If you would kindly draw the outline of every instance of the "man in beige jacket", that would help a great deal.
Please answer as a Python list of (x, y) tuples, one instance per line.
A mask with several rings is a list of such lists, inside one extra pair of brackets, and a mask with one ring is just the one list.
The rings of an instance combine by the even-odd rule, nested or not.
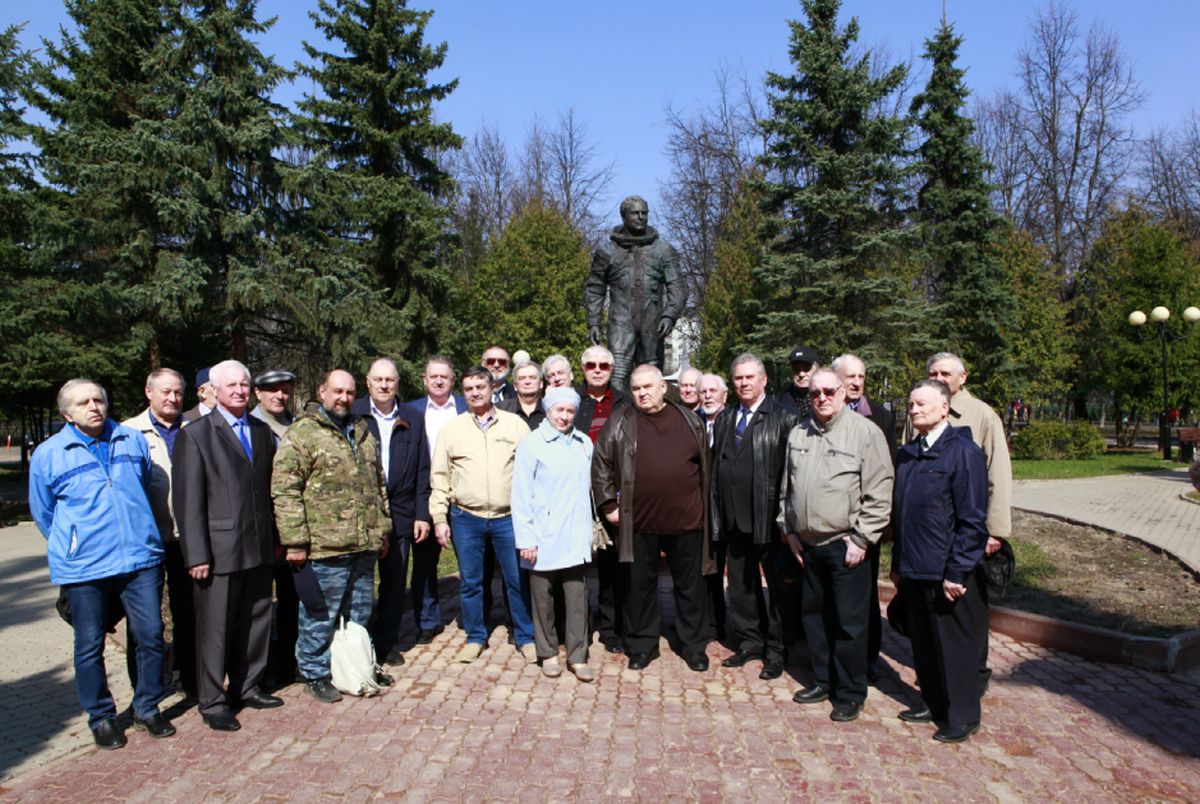
[(511, 515), (511, 487), (517, 444), (530, 430), (518, 415), (497, 409), (493, 403), (493, 378), (486, 368), (477, 365), (462, 374), (462, 391), (469, 410), (445, 425), (439, 434), (432, 458), (430, 509), (436, 540), (445, 548), (453, 541), (461, 573), (460, 591), (463, 626), (468, 640), (458, 657), (460, 662), (472, 662), (479, 656), (488, 639), (483, 602), (484, 555), (487, 543), (491, 541), (501, 568), (514, 627), (514, 639), (524, 658), (531, 663), (537, 661), (528, 587), (521, 579)]
[(839, 373), (825, 367), (813, 372), (810, 383), (811, 415), (790, 431), (787, 444), (787, 460), (781, 486), (779, 523), (789, 549), (803, 568), (801, 613), (815, 683), (797, 692), (792, 700), (805, 705), (833, 699), (832, 720), (842, 722), (856, 720), (867, 695), (868, 621), (872, 577), (866, 551), (878, 541), (889, 520), (894, 474), (892, 461), (882, 431), (873, 423), (846, 407), (846, 389)]
[[(192, 582), (185, 566), (171, 501), (172, 452), (176, 435), (185, 423), (182, 415), (185, 381), (180, 372), (167, 368), (158, 368), (147, 377), (144, 391), (149, 403), (146, 409), (122, 424), (142, 433), (148, 444), (153, 467), (148, 490), (149, 501), (164, 545), (165, 588), (171, 619), (171, 638), (170, 665), (179, 672), (181, 686), (186, 696), (193, 699), (197, 696), (196, 673), (195, 614), (192, 598)], [(136, 654), (131, 644), (127, 652), (131, 658)]]
[[(968, 374), (961, 359), (953, 353), (941, 351), (927, 360), (927, 377), (944, 382), (952, 392), (949, 421), (952, 426), (969, 428), (974, 442), (984, 453), (988, 470), (988, 499), (987, 518), (988, 540), (984, 555), (988, 557), (1000, 549), (1002, 540), (1008, 539), (1011, 534), (1011, 510), (1012, 474), (1010, 454), (1002, 421), (993, 408), (985, 402), (972, 396), (966, 387)], [(988, 666), (988, 630), (986, 626), (987, 588), (981, 562), (978, 569), (978, 583), (984, 605), (984, 627), (977, 629), (981, 689), (986, 692), (992, 672)], [(905, 444), (914, 437), (911, 424), (905, 424)]]

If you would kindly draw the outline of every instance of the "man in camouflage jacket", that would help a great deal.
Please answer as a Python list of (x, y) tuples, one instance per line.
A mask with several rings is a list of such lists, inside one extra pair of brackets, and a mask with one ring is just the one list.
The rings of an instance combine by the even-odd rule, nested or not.
[(331, 703), (342, 697), (330, 682), (330, 644), (341, 616), (365, 627), (372, 611), (374, 572), (377, 557), (386, 553), (391, 525), (384, 494), (378, 443), (364, 420), (349, 413), (355, 397), (355, 379), (345, 370), (333, 370), (318, 389), (318, 400), (310, 403), (282, 439), (275, 456), (271, 487), (278, 532), (289, 563), (300, 572), (311, 572), (316, 579), (327, 611), (311, 611), (308, 600), (301, 606), (296, 651), (300, 674), (307, 683), (306, 690), (316, 699)]

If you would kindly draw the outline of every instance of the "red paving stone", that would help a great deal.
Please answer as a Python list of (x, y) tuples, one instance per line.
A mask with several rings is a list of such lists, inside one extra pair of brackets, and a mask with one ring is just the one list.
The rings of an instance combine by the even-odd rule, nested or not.
[(383, 797), (417, 801), (544, 801), (554, 799), (631, 799), (647, 801), (912, 800), (1134, 800), (1197, 801), (1200, 796), (1200, 689), (1188, 682), (1131, 668), (1102, 665), (994, 635), (991, 654), (996, 676), (984, 705), (984, 729), (967, 743), (950, 747), (931, 740), (933, 727), (904, 725), (895, 714), (917, 701), (907, 642), (887, 631), (884, 648), (889, 668), (857, 723), (834, 724), (827, 705), (801, 707), (791, 702), (792, 693), (805, 679), (800, 659), (780, 681), (760, 682), (757, 663), (732, 671), (717, 666), (729, 649), (712, 645), (713, 670), (693, 674), (663, 641), (663, 657), (640, 674), (625, 669), (625, 659), (594, 650), (597, 684), (581, 685), (570, 675), (548, 680), (521, 659), (497, 631), (482, 659), (468, 666), (453, 662), (464, 635), (452, 626), (432, 645), (410, 649), (407, 664), (392, 670), (397, 684), (386, 696), (321, 705), (293, 686), (283, 691), (283, 709), (244, 712), (241, 731), (230, 735), (206, 729), (193, 709), (175, 720), (180, 734), (162, 742), (133, 731), (121, 752), (81, 751), (0, 787), (2, 801), (125, 800), (364, 801)]

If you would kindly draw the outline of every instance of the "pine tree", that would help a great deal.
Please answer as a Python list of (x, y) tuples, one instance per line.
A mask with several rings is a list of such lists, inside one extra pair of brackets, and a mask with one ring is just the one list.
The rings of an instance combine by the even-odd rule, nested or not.
[(219, 328), (218, 348), (211, 358), (233, 357), (249, 362), (272, 336), (269, 312), (286, 277), (281, 276), (274, 241), (278, 231), (280, 182), (276, 151), (284, 145), (283, 110), (271, 100), (272, 91), (288, 75), (253, 42), (274, 23), (255, 19), (257, 0), (181, 0), (168, 16), (170, 34), (162, 38), (147, 62), (156, 84), (147, 105), (147, 135), (154, 144), (146, 169), (173, 173), (172, 196), (160, 199), (159, 210), (179, 249), (163, 262), (173, 280), (198, 295), (207, 324)]
[(72, 0), (66, 8), (75, 25), (75, 34), (64, 33), (60, 43), (45, 42), (45, 58), (31, 70), (28, 98), (49, 121), (34, 128), (31, 137), (40, 150), (40, 171), (46, 185), (40, 192), (24, 306), (19, 310), (20, 324), (28, 334), (26, 360), (56, 374), (45, 378), (44, 394), (72, 375), (90, 375), (108, 386), (116, 410), (124, 412), (144, 402), (140, 392), (146, 366), (162, 363), (164, 340), (187, 329), (184, 312), (191, 283), (162, 274), (176, 241), (159, 214), (159, 204), (173, 193), (171, 169), (152, 169), (154, 142), (145, 125), (156, 79), (148, 58), (168, 32), (161, 5), (150, 0)]
[[(428, 76), (445, 62), (446, 44), (431, 46), (424, 41), (425, 27), (432, 12), (411, 10), (404, 0), (321, 0), (312, 16), (319, 31), (335, 46), (330, 52), (305, 43), (309, 63), (299, 69), (321, 89), (300, 101), (297, 122), (307, 160), (289, 176), (289, 190), (303, 201), (296, 214), (295, 268), (304, 272), (308, 285), (299, 284), (288, 298), (292, 307), (326, 303), (342, 340), (352, 342), (360, 355), (387, 354), (400, 362), (402, 375), (421, 370), (425, 354), (448, 348), (445, 315), (456, 291), (448, 255), (453, 244), (447, 239), (445, 201), (454, 185), (438, 163), (439, 155), (462, 144), (449, 124), (434, 122), (435, 104), (451, 94), (458, 82), (430, 83)], [(325, 296), (327, 286), (348, 288), (347, 299), (330, 300)]]
[(724, 373), (729, 371), (733, 359), (749, 347), (753, 323), (761, 306), (762, 290), (755, 285), (754, 270), (762, 256), (762, 245), (757, 233), (762, 222), (758, 198), (744, 179), (734, 195), (728, 215), (721, 224), (714, 252), (714, 269), (705, 285), (703, 301), (699, 313), (701, 335), (696, 365), (706, 371)]
[(955, 65), (962, 37), (955, 35), (951, 26), (944, 22), (934, 37), (926, 41), (924, 56), (933, 65), (926, 89), (913, 99), (912, 112), (926, 138), (919, 147), (921, 184), (914, 220), (925, 254), (927, 291), (935, 306), (929, 319), (935, 342), (943, 349), (960, 354), (971, 372), (974, 392), (997, 403), (1006, 401), (998, 397), (1012, 370), (1011, 345), (1017, 318), (1016, 302), (1010, 292), (994, 243), (1007, 224), (992, 208), (990, 188), (984, 179), (986, 168), (980, 149), (972, 142), (974, 124), (963, 112), (968, 95), (963, 70)]
[(762, 285), (770, 289), (754, 338), (766, 357), (779, 358), (801, 341), (828, 355), (851, 349), (863, 356), (878, 379), (898, 372), (919, 328), (921, 306), (910, 303), (909, 236), (902, 227), (905, 202), (903, 187), (907, 120), (886, 111), (887, 103), (903, 82), (907, 68), (898, 65), (874, 77), (870, 55), (851, 54), (860, 28), (853, 17), (843, 30), (838, 28), (839, 0), (802, 0), (806, 21), (790, 21), (790, 53), (794, 74), (767, 73), (769, 116), (761, 124), (768, 141), (761, 162), (767, 177), (758, 187), (768, 219), (763, 229), (772, 251), (755, 271)]
[(587, 319), (580, 295), (591, 263), (584, 235), (571, 224), (560, 210), (534, 199), (516, 212), (475, 276), (471, 321), (482, 323), (487, 329), (475, 332), (476, 355), (489, 343), (507, 344), (512, 349), (525, 349), (539, 361), (556, 352), (578, 354), (587, 344)]

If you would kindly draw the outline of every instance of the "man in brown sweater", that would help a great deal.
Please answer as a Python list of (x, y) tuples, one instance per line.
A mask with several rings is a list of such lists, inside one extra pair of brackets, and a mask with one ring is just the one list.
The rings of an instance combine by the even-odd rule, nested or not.
[(593, 491), (597, 504), (607, 520), (618, 527), (618, 559), (630, 564), (629, 592), (623, 608), (624, 638), (630, 669), (641, 670), (659, 655), (661, 612), (658, 590), (659, 554), (666, 554), (673, 581), (677, 629), (687, 667), (700, 673), (708, 669), (707, 646), (709, 624), (703, 573), (712, 566), (708, 548), (708, 496), (709, 464), (706, 433), (693, 412), (665, 398), (667, 386), (658, 367), (646, 364), (634, 369), (629, 388), (634, 405), (616, 410), (597, 436), (593, 464)]

